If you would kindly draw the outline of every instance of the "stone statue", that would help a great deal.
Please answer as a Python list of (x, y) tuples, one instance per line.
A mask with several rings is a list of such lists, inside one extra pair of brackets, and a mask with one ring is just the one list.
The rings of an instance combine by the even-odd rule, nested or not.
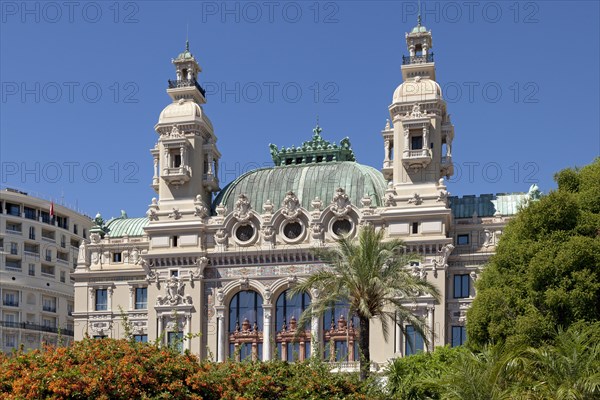
[(454, 245), (450, 244), (447, 244), (442, 247), (442, 249), (438, 251), (439, 256), (439, 260), (433, 260), (434, 268), (440, 268), (445, 269), (448, 265), (448, 259), (451, 253), (454, 249)]
[(174, 306), (187, 301), (188, 300), (184, 295), (185, 284), (181, 281), (175, 276), (171, 276), (166, 285), (166, 296), (157, 296), (157, 305), (167, 305)]

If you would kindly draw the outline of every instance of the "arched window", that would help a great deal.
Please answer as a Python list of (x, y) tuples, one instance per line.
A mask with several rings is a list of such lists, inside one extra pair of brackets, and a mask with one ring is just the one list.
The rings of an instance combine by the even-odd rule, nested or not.
[[(296, 294), (289, 299), (287, 290), (280, 294), (277, 300), (276, 305), (275, 323), (278, 354), (282, 360), (287, 361), (303, 360), (310, 357), (310, 349), (311, 341), (310, 326), (299, 327), (297, 323), (302, 313), (310, 304), (310, 296), (306, 293)], [(299, 328), (301, 333), (296, 333)]]
[(249, 358), (253, 360), (261, 360), (262, 356), (263, 338), (263, 300), (259, 293), (252, 290), (238, 292), (232, 299), (229, 308), (229, 355), (239, 361)]
[(332, 361), (359, 361), (358, 340), (358, 329), (359, 319), (355, 316), (348, 321), (348, 312), (349, 308), (347, 303), (337, 302), (323, 315), (324, 353), (325, 360)]

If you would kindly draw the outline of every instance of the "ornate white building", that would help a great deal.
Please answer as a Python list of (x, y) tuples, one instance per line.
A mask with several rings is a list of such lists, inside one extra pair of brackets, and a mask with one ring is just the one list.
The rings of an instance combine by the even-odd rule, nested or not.
[[(357, 331), (343, 303), (322, 318), (314, 317), (310, 326), (299, 327), (296, 319), (317, 292), (287, 299), (286, 290), (321, 266), (314, 256), (314, 247), (333, 246), (342, 233), (354, 236), (362, 224), (385, 229), (387, 237), (405, 240), (408, 251), (420, 254), (422, 260), (407, 268), (438, 286), (442, 296), (439, 302), (425, 295), (410, 306), (425, 319), (432, 332), (428, 340), (434, 345), (461, 344), (465, 339), (465, 313), (474, 296), (473, 283), (482, 266), (492, 253), (507, 221), (528, 194), (450, 197), (443, 179), (453, 175), (452, 148), (454, 130), (436, 76), (431, 33), (420, 24), (405, 36), (410, 54), (403, 58), (402, 73), (403, 83), (395, 89), (389, 109), (390, 119), (382, 132), (384, 156), (382, 171), (357, 163), (348, 138), (337, 144), (325, 140), (318, 125), (310, 139), (297, 147), (270, 146), (274, 167), (252, 170), (220, 189), (218, 171), (220, 154), (212, 125), (204, 110), (205, 92), (197, 81), (201, 69), (188, 47), (173, 62), (177, 79), (169, 82), (167, 92), (173, 101), (161, 113), (155, 128), (159, 138), (151, 152), (154, 159), (153, 186), (158, 195), (151, 202), (144, 218), (117, 218), (105, 223), (99, 215), (91, 232), (91, 242), (81, 248), (75, 279), (76, 340), (87, 334), (94, 337), (124, 337), (123, 316), (127, 317), (136, 339), (177, 343), (179, 338), (186, 337), (180, 345), (194, 353), (221, 361), (229, 357), (263, 359), (302, 359), (318, 351), (326, 358), (346, 362), (357, 360), (356, 343)], [(411, 346), (403, 335), (398, 320), (388, 341), (383, 340), (379, 321), (372, 321), (371, 356), (378, 363), (425, 348), (418, 335)], [(405, 327), (409, 335), (416, 335), (411, 326)]]
[(42, 342), (59, 344), (59, 337), (63, 344), (72, 342), (74, 334), (74, 323), (72, 315), (74, 308), (74, 290), (71, 275), (77, 264), (78, 249), (85, 239), (92, 225), (90, 218), (60, 205), (53, 205), (50, 201), (30, 196), (26, 193), (10, 189), (0, 190), (0, 349), (9, 353), (23, 344), (25, 350), (40, 348)]

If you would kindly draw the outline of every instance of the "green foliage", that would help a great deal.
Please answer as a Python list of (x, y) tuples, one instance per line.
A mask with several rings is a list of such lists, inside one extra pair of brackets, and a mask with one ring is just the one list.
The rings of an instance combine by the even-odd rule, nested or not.
[(520, 398), (565, 400), (570, 399), (597, 399), (600, 395), (600, 323), (576, 323), (566, 331), (559, 330), (553, 344), (542, 346), (538, 348), (529, 347), (522, 350), (518, 349), (512, 351), (509, 355), (509, 361), (506, 368), (507, 381), (511, 382), (512, 393), (518, 393)]
[(479, 351), (472, 351), (465, 347), (451, 348), (438, 348), (431, 354), (426, 353), (395, 360), (387, 370), (389, 397), (397, 399), (494, 400), (498, 399), (559, 400), (576, 399), (581, 400), (596, 399), (600, 397), (600, 323), (575, 323), (566, 331), (558, 330), (552, 343), (537, 347), (502, 344), (484, 347)]
[(451, 348), (447, 347), (437, 347), (432, 353), (422, 352), (407, 357), (397, 358), (392, 361), (386, 369), (385, 373), (387, 378), (387, 389), (392, 397), (408, 400), (431, 399), (440, 399), (441, 393), (439, 386), (439, 381), (450, 365), (456, 361), (460, 353), (466, 350), (461, 347)]
[(600, 158), (593, 163), (579, 170), (566, 169), (555, 176), (559, 186), (557, 190), (528, 205), (507, 225), (495, 255), (491, 259), (476, 285), (477, 295), (469, 312), (467, 328), (470, 347), (481, 348), (489, 343), (532, 344), (548, 342), (554, 335), (556, 326), (567, 327), (578, 321), (600, 321)]
[(316, 360), (290, 364), (282, 361), (260, 362), (234, 362), (216, 363), (209, 361), (199, 361), (196, 357), (152, 344), (110, 339), (95, 340), (88, 338), (66, 347), (56, 348), (48, 347), (44, 349), (27, 353), (19, 352), (7, 356), (0, 352), (0, 398), (7, 399), (216, 399), (384, 399), (383, 394), (372, 379), (361, 383), (357, 374), (331, 373), (331, 366)]

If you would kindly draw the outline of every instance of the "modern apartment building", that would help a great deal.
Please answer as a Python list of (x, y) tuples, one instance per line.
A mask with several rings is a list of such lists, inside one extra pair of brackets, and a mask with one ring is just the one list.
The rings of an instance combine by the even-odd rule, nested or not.
[(71, 274), (76, 266), (79, 247), (88, 236), (91, 225), (90, 218), (50, 201), (30, 196), (23, 192), (10, 189), (0, 190), (0, 346), (3, 351), (9, 352), (23, 344), (25, 349), (39, 348), (42, 342), (58, 344), (60, 339), (64, 344), (73, 340), (74, 330), (72, 313), (74, 309), (74, 292)]

